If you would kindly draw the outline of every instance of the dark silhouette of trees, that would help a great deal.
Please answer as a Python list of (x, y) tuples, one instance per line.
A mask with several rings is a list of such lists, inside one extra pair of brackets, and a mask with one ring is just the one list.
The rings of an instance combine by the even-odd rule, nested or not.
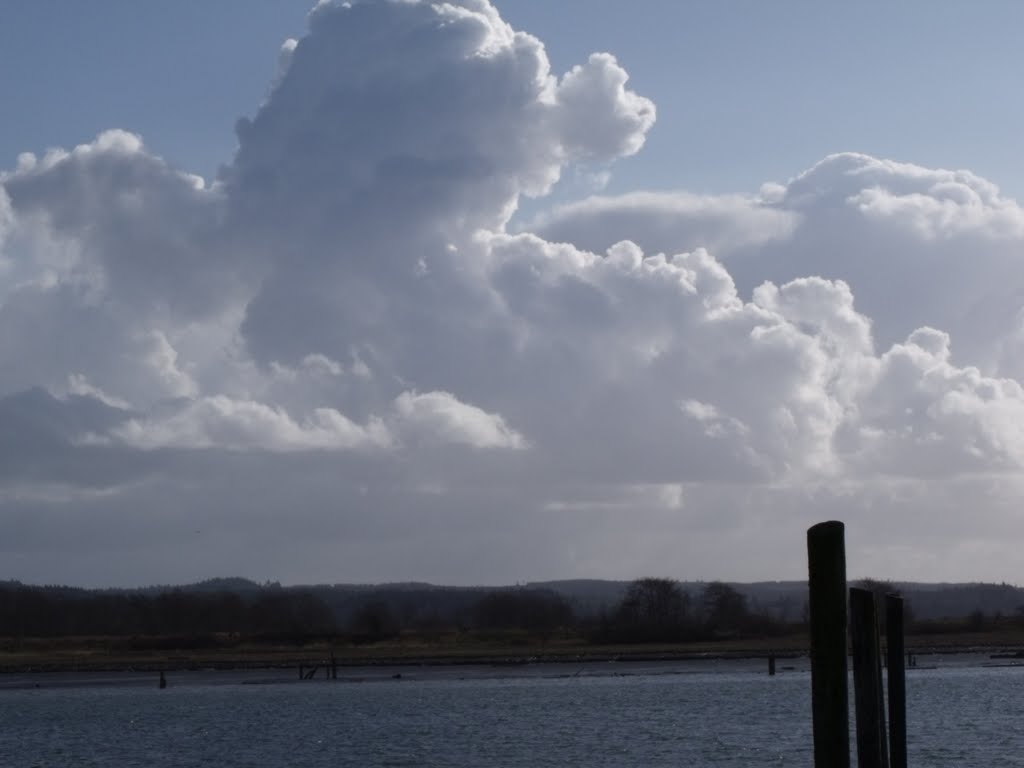
[(269, 636), (295, 638), (333, 633), (334, 621), (329, 609), (321, 600), (304, 590), (267, 589), (241, 595), (227, 592), (189, 591), (174, 589), (160, 592), (94, 591), (55, 587), (32, 587), (21, 585), (0, 585), (0, 636), (17, 637), (96, 636), (160, 636), (181, 638), (215, 634), (242, 633), (252, 636)]
[(355, 642), (364, 643), (370, 643), (393, 638), (399, 634), (399, 626), (387, 602), (380, 600), (373, 600), (362, 605), (354, 614), (350, 628), (352, 638)]
[[(436, 641), (463, 634), (459, 642), (491, 639), (518, 643), (543, 642), (555, 633), (613, 643), (676, 642), (770, 636), (798, 632), (803, 597), (799, 583), (782, 589), (771, 585), (731, 585), (719, 582), (685, 585), (668, 578), (642, 578), (627, 584), (607, 582), (578, 583), (590, 590), (586, 595), (547, 586), (534, 585), (511, 588), (440, 587), (414, 583), (367, 586), (348, 585), (293, 587), (235, 579), (213, 579), (196, 585), (125, 590), (90, 590), (58, 586), (31, 586), (0, 580), (0, 640), (12, 640), (66, 636), (122, 638), (126, 648), (157, 648), (205, 647), (211, 642), (238, 643), (244, 640), (299, 643), (331, 637), (333, 642), (374, 642), (411, 634)], [(914, 620), (914, 632), (952, 632), (972, 628), (993, 631), (1015, 624), (1024, 625), (1024, 591), (1006, 584), (928, 585), (906, 585), (921, 616), (928, 620)], [(871, 579), (855, 583), (880, 597), (900, 589), (893, 582)], [(884, 628), (884, 602), (878, 605)], [(908, 622), (913, 617), (910, 606), (905, 603)]]
[(979, 609), (976, 609), (969, 614), (965, 621), (965, 625), (968, 630), (974, 632), (980, 632), (984, 630), (987, 622), (986, 617), (983, 611)]
[(571, 625), (575, 618), (572, 608), (563, 597), (549, 590), (535, 589), (508, 589), (492, 591), (486, 594), (476, 603), (473, 613), (476, 626), (483, 629), (518, 630), (538, 635), (545, 638), (558, 629)]
[(603, 633), (608, 640), (619, 642), (670, 642), (685, 639), (691, 628), (691, 597), (675, 580), (649, 577), (630, 582), (622, 599), (612, 614), (603, 621)]
[(733, 587), (722, 582), (715, 581), (707, 584), (704, 588), (700, 598), (701, 612), (705, 629), (710, 636), (731, 635), (740, 635), (748, 629), (751, 619), (746, 597)]
[(678, 582), (664, 578), (643, 578), (630, 583), (622, 599), (610, 614), (606, 614), (600, 624), (594, 639), (613, 642), (680, 642), (756, 635), (771, 636), (786, 630), (786, 625), (764, 612), (756, 614), (751, 611), (746, 596), (730, 585), (716, 581), (704, 585), (696, 601)]
[(690, 595), (674, 581), (666, 578), (643, 578), (630, 583), (620, 608), (622, 612), (632, 620), (647, 625), (660, 628), (677, 626), (687, 619), (691, 602)]

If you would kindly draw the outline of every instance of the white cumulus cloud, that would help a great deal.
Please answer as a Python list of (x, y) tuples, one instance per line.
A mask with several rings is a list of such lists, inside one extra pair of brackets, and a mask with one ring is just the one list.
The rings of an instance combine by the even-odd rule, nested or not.
[(499, 414), (489, 413), (475, 406), (461, 402), (449, 392), (430, 392), (426, 393), (404, 392), (395, 399), (395, 409), (402, 428), (410, 432), (417, 439), (433, 442), (463, 444), (476, 448), (513, 448), (518, 449), (526, 447), (526, 442), (522, 435), (510, 428)]
[(145, 450), (163, 448), (285, 451), (328, 450), (388, 447), (391, 438), (385, 426), (378, 420), (371, 420), (367, 425), (357, 425), (333, 408), (316, 408), (305, 420), (297, 421), (281, 409), (260, 402), (235, 400), (224, 395), (200, 398), (162, 417), (158, 414), (142, 419), (131, 418), (111, 431), (112, 437), (128, 445)]
[[(69, 150), (24, 157), (0, 178), (0, 515), (6, 546), (31, 554), (40, 579), (55, 580), (105, 531), (123, 531), (116, 545), (145, 581), (147, 563), (162, 563), (161, 579), (186, 579), (172, 553), (196, 521), (243, 538), (246, 547), (195, 546), (195, 567), (264, 577), (270, 564), (302, 581), (337, 567), (327, 579), (500, 581), (532, 576), (619, 576), (650, 572), (730, 578), (778, 577), (804, 527), (824, 515), (889, 526), (919, 576), (938, 577), (942, 561), (964, 573), (973, 550), (1004, 555), (1019, 548), (1012, 510), (1024, 473), (1024, 213), (991, 182), (976, 176), (850, 153), (836, 154), (752, 193), (711, 196), (684, 191), (593, 196), (545, 211), (513, 233), (509, 224), (523, 196), (544, 196), (565, 173), (607, 173), (607, 164), (641, 151), (657, 110), (612, 54), (598, 53), (565, 73), (552, 72), (542, 41), (507, 24), (487, 0), (319, 2), (303, 37), (286, 42), (265, 101), (237, 123), (238, 150), (209, 182), (171, 166), (134, 134), (114, 129)], [(723, 571), (723, 556), (749, 541), (770, 542), (781, 555), (755, 554)], [(959, 510), (969, 504), (985, 539), (967, 548)], [(880, 563), (884, 553), (858, 544), (864, 562)], [(291, 554), (281, 548), (281, 525), (296, 537)]]

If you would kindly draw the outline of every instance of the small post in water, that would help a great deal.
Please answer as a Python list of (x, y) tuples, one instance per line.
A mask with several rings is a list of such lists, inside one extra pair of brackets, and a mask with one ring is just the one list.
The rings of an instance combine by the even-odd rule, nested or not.
[(774, 655), (769, 655), (768, 660), (768, 672), (769, 676), (774, 676), (776, 673), (776, 660)]
[(886, 624), (888, 671), (888, 692), (890, 759), (890, 768), (907, 768), (906, 694), (905, 689), (904, 644), (904, 605), (902, 596), (889, 594), (886, 597)]
[(847, 599), (844, 526), (840, 521), (828, 521), (812, 526), (807, 533), (809, 577), (809, 602), (814, 764), (816, 768), (850, 768), (847, 663)]

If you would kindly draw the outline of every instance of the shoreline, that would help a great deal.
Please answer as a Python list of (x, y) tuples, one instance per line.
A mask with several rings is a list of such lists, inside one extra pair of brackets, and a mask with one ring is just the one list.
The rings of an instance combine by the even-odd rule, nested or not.
[[(334, 677), (329, 668), (323, 668), (312, 678), (298, 676), (298, 667), (291, 665), (160, 670), (134, 668), (112, 669), (55, 669), (0, 673), (0, 693), (65, 689), (89, 689), (112, 688), (164, 690), (159, 681), (166, 679), (166, 688), (185, 690), (197, 687), (304, 685), (320, 688), (325, 684), (403, 684), (476, 681), (515, 681), (648, 676), (681, 676), (731, 675), (761, 679), (807, 679), (810, 674), (810, 660), (806, 655), (786, 657), (772, 677), (763, 656), (689, 656), (682, 658), (644, 658), (635, 655), (624, 658), (532, 659), (509, 664), (503, 661), (492, 663), (479, 659), (456, 663), (433, 664), (403, 660), (397, 663), (364, 663), (339, 666)], [(1024, 660), (1001, 662), (987, 649), (946, 650), (920, 654), (921, 664), (907, 669), (908, 676), (943, 669), (994, 668), (1024, 668)]]
[[(447, 645), (427, 646), (396, 643), (362, 647), (336, 647), (324, 642), (305, 646), (247, 647), (197, 650), (181, 649), (132, 653), (106, 647), (97, 639), (84, 640), (63, 639), (58, 648), (0, 652), (0, 677), (52, 673), (120, 673), (274, 671), (316, 668), (321, 678), (325, 669), (423, 668), (427, 667), (450, 668), (477, 666), (508, 668), (561, 664), (735, 662), (762, 660), (795, 661), (808, 659), (810, 653), (802, 637), (678, 645), (672, 644), (589, 646), (583, 643), (568, 643), (556, 646), (495, 646), (455, 647)], [(1022, 646), (1002, 636), (972, 636), (907, 637), (907, 651), (916, 656), (970, 654), (1005, 660), (1024, 659)]]
[[(627, 663), (749, 661), (773, 657), (779, 660), (794, 660), (808, 657), (806, 652), (783, 651), (778, 653), (750, 652), (626, 652), (613, 653), (492, 655), (396, 656), (384, 655), (373, 657), (349, 658), (336, 657), (335, 666), (339, 669), (390, 667), (464, 667), (468, 666), (513, 667), (533, 665)], [(63, 660), (18, 664), (0, 663), (0, 675), (17, 674), (76, 672), (117, 673), (175, 671), (247, 671), (293, 669), (300, 667), (321, 669), (331, 666), (330, 658), (298, 656), (294, 658), (248, 658), (180, 660), (173, 658), (163, 661), (150, 660), (138, 662), (127, 660), (78, 662)]]

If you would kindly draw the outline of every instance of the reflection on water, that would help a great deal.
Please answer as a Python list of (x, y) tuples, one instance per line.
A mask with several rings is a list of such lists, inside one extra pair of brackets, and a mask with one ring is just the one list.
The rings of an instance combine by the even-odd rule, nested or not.
[[(646, 766), (811, 766), (810, 682), (805, 659), (774, 677), (767, 676), (764, 662), (631, 663), (500, 668), (462, 667), (426, 668), (385, 669), (346, 670), (346, 681), (292, 681), (292, 672), (182, 673), (168, 675), (169, 688), (159, 691), (155, 675), (0, 677), (0, 756), (11, 766), (384, 766)], [(1019, 765), (1024, 743), (1024, 668), (987, 667), (976, 657), (947, 657), (920, 663), (934, 668), (911, 671), (907, 677), (911, 765), (971, 768)], [(13, 688), (28, 682), (41, 688)]]

